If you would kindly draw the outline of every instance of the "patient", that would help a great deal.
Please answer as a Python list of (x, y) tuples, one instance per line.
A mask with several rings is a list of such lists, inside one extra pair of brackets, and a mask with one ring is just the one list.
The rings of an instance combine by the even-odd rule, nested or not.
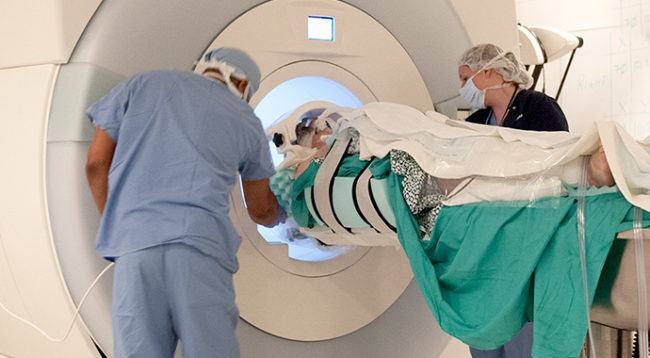
[[(582, 160), (578, 158), (562, 166), (558, 166), (537, 174), (505, 178), (498, 176), (491, 177), (475, 176), (457, 179), (445, 179), (432, 176), (422, 169), (412, 156), (400, 150), (391, 150), (389, 157), (391, 171), (403, 178), (402, 185), (404, 199), (409, 209), (418, 222), (424, 238), (428, 238), (434, 226), (438, 212), (442, 206), (455, 206), (483, 201), (516, 201), (525, 200), (534, 201), (546, 197), (567, 196), (567, 186), (577, 186), (581, 179)], [(285, 154), (285, 160), (278, 168), (286, 168), (286, 175), (296, 180), (307, 170), (312, 162), (321, 164), (329, 150), (327, 137), (338, 131), (340, 117), (347, 117), (348, 113), (344, 111), (333, 111), (323, 115), (327, 109), (320, 106), (309, 109), (305, 106), (294, 111), (296, 120), (289, 117), (283, 122), (278, 124), (267, 133), (274, 141), (280, 152)], [(601, 146), (589, 159), (586, 178), (589, 186), (599, 187), (615, 185), (604, 151)], [(346, 151), (346, 158), (353, 156), (360, 159), (360, 133), (354, 125), (349, 130), (351, 140)], [(295, 188), (292, 181), (288, 202), (295, 201), (299, 192), (304, 187)], [(283, 141), (276, 141), (277, 133), (283, 133)], [(306, 186), (311, 181), (306, 179), (300, 182)]]
[[(490, 200), (508, 200), (504, 193), (512, 187), (503, 185), (503, 178), (472, 178), (450, 179), (436, 178), (427, 174), (408, 153), (393, 149), (390, 153), (391, 170), (405, 179), (402, 183), (403, 195), (409, 209), (416, 218), (425, 239), (430, 236), (438, 214), (442, 205), (450, 205), (454, 206), (472, 202)], [(294, 179), (300, 177), (314, 160), (320, 164), (329, 151), (329, 147), (323, 138), (332, 135), (332, 129), (319, 115), (311, 111), (303, 113), (295, 126), (295, 139), (294, 144), (306, 149), (316, 149), (307, 156), (303, 156), (295, 165)], [(573, 165), (563, 166), (530, 178), (510, 178), (508, 182), (516, 186), (521, 186), (523, 190), (514, 190), (520, 195), (526, 195), (525, 200), (535, 200), (547, 196), (563, 196), (567, 193), (562, 182), (569, 185), (576, 185), (580, 182), (581, 160), (576, 160)], [(587, 185), (598, 187), (615, 185), (602, 147), (593, 154), (588, 163)], [(352, 139), (347, 152), (347, 156), (359, 154), (359, 131), (351, 130)], [(510, 200), (522, 200), (519, 196)], [(524, 194), (532, 190), (533, 194)]]
[(295, 178), (298, 178), (307, 168), (313, 159), (324, 158), (328, 152), (329, 148), (327, 144), (323, 139), (324, 136), (328, 136), (332, 134), (332, 130), (329, 125), (323, 122), (323, 124), (317, 123), (318, 119), (319, 118), (307, 115), (302, 117), (296, 126), (295, 131), (298, 145), (309, 148), (314, 148), (318, 150), (309, 158), (299, 163), (296, 168), (295, 174)]

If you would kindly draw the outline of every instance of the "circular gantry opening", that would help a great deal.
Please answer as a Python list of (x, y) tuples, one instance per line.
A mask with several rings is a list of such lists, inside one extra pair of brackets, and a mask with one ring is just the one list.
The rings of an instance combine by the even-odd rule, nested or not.
[[(255, 113), (260, 119), (265, 129), (285, 119), (303, 104), (313, 101), (328, 101), (338, 106), (356, 108), (363, 105), (356, 95), (344, 86), (337, 82), (327, 78), (318, 76), (301, 76), (283, 82), (268, 92), (256, 106)], [(260, 235), (270, 244), (287, 244), (289, 257), (296, 260), (314, 262), (330, 260), (349, 251), (352, 247), (346, 246), (331, 246), (323, 244), (318, 238), (304, 233), (291, 217), (286, 223), (272, 228), (267, 228), (258, 224), (257, 229)], [(285, 160), (285, 155), (277, 152), (275, 144), (270, 140), (269, 144), (273, 162), (276, 167)]]

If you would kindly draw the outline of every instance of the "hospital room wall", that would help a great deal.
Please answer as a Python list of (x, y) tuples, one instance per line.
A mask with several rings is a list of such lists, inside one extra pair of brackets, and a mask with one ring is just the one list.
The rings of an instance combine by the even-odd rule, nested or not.
[(0, 68), (12, 68), (31, 65), (67, 63), (77, 41), (101, 0), (52, 0), (32, 2), (27, 2), (23, 0), (2, 0), (0, 15), (0, 45), (3, 49), (0, 53)]
[[(650, 133), (650, 60), (650, 0), (516, 0), (518, 20), (525, 26), (548, 26), (560, 28), (583, 38), (585, 43), (576, 53), (559, 100), (568, 120), (571, 132), (583, 133), (596, 121), (611, 120), (617, 122), (638, 140), (646, 138)], [(546, 93), (554, 97), (569, 58), (567, 56), (546, 66)]]

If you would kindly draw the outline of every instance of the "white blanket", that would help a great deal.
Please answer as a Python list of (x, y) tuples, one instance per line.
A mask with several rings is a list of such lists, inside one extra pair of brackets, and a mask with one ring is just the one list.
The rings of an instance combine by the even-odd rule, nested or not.
[(525, 200), (531, 196), (537, 197), (553, 195), (561, 195), (559, 178), (572, 184), (577, 181), (577, 170), (582, 156), (591, 154), (602, 144), (618, 188), (629, 202), (646, 210), (650, 210), (650, 145), (647, 141), (635, 141), (619, 124), (612, 122), (596, 122), (587, 133), (580, 135), (564, 132), (537, 132), (490, 126), (452, 120), (436, 112), (422, 113), (410, 107), (392, 103), (370, 103), (358, 109), (341, 114), (340, 128), (355, 127), (360, 133), (360, 159), (368, 159), (373, 156), (384, 157), (390, 150), (395, 149), (408, 152), (426, 172), (436, 177), (449, 179), (475, 177), (471, 184), (447, 205), (454, 205), (481, 200)]

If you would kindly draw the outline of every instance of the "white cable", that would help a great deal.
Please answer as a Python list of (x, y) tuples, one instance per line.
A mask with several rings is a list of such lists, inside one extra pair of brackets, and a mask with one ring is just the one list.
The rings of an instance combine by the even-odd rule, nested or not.
[(79, 312), (87, 297), (99, 280), (114, 264), (114, 262), (112, 262), (104, 268), (88, 288), (84, 294), (79, 304), (76, 308), (75, 313), (64, 336), (60, 339), (54, 338), (49, 335), (36, 325), (28, 320), (21, 317), (8, 309), (0, 301), (0, 307), (11, 316), (20, 321), (30, 326), (49, 340), (53, 342), (58, 343), (63, 341), (67, 338), (71, 331), (74, 325), (74, 322), (79, 313)]

